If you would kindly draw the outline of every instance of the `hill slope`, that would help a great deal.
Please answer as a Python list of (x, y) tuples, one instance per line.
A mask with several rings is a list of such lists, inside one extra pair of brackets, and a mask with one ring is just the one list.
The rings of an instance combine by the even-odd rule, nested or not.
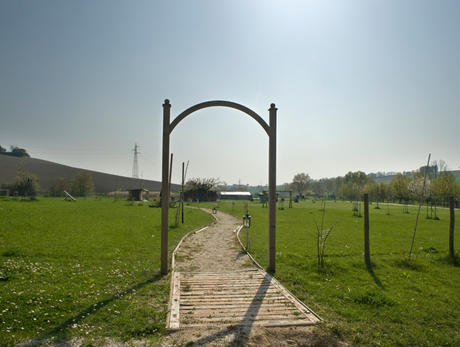
[[(56, 181), (60, 177), (70, 180), (80, 171), (85, 171), (91, 173), (95, 187), (95, 192), (100, 193), (107, 193), (119, 189), (123, 190), (139, 188), (142, 187), (151, 191), (155, 191), (159, 192), (161, 189), (161, 182), (149, 180), (144, 180), (115, 175), (72, 167), (44, 160), (33, 158), (21, 158), (3, 155), (0, 155), (0, 184), (5, 183), (12, 183), (20, 171), (32, 173), (38, 177), (41, 192), (46, 192)], [(172, 183), (171, 190), (177, 191), (180, 186)]]

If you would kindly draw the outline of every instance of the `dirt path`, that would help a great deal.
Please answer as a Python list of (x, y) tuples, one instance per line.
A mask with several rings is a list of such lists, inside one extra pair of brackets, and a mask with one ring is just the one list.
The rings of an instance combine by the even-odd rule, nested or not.
[(199, 345), (214, 346), (293, 346), (338, 345), (337, 341), (317, 332), (311, 325), (318, 322), (318, 318), (300, 303), (294, 300), (277, 281), (254, 265), (246, 254), (242, 251), (235, 232), (241, 222), (235, 218), (219, 211), (215, 216), (217, 220), (215, 224), (186, 238), (176, 253), (173, 277), (173, 297), (177, 298), (176, 307), (170, 311), (176, 315), (178, 329), (167, 334), (162, 341), (161, 346), (195, 346)]
[[(175, 270), (179, 272), (206, 272), (210, 271), (217, 272), (227, 272), (245, 269), (253, 266), (250, 260), (241, 249), (236, 237), (235, 231), (241, 223), (234, 217), (218, 211), (214, 216), (217, 222), (202, 232), (195, 234), (191, 237), (187, 238), (182, 244), (176, 255), (176, 266)], [(206, 210), (209, 214), (211, 211)]]

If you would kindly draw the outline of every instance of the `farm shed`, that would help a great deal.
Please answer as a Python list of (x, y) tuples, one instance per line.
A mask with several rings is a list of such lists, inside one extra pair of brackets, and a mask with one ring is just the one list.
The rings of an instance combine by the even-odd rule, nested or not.
[(220, 199), (223, 200), (248, 200), (252, 201), (254, 199), (253, 198), (250, 192), (220, 192)]
[(140, 188), (138, 189), (132, 189), (128, 190), (129, 194), (128, 196), (128, 200), (135, 201), (142, 201), (143, 199), (143, 193), (147, 193), (150, 192), (146, 189)]

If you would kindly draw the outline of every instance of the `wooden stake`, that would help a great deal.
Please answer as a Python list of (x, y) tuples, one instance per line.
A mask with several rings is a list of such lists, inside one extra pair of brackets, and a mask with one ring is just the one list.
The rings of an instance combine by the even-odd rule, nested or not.
[(186, 163), (182, 162), (182, 180), (181, 197), (181, 220), (183, 225), (184, 223), (184, 183), (185, 177), (184, 179), (185, 170), (184, 166), (185, 164)]
[(449, 234), (449, 255), (453, 260), (455, 255), (454, 250), (454, 230), (455, 222), (454, 197), (450, 197), (449, 200), (450, 217)]
[(368, 193), (364, 194), (364, 256), (366, 265), (370, 265), (370, 252), (369, 231), (369, 206)]
[(413, 249), (418, 223), (422, 202), (425, 196), (425, 190), (427, 173), (429, 166), (430, 158), (431, 156), (431, 152), (428, 157), (426, 168), (424, 174), (424, 179), (422, 192), (422, 196), (419, 202), (418, 210), (415, 223), (414, 230), (412, 237), (411, 245), (409, 253), (408, 259), (410, 262)]

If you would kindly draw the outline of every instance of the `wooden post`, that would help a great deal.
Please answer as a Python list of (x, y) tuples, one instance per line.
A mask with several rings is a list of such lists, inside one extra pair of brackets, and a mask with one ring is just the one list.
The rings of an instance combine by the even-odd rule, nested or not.
[(269, 235), (268, 250), (268, 271), (274, 273), (276, 268), (276, 192), (276, 135), (277, 131), (276, 126), (276, 114), (277, 110), (276, 106), (272, 102), (269, 112), (269, 153), (269, 224), (268, 231)]
[(166, 99), (163, 105), (163, 136), (162, 159), (162, 187), (161, 206), (162, 210), (161, 221), (161, 274), (165, 276), (168, 272), (168, 236), (169, 214), (169, 174), (169, 148), (170, 132), (169, 128), (170, 124), (170, 110), (171, 106), (168, 99)]
[(450, 197), (449, 200), (450, 219), (449, 232), (449, 255), (453, 260), (455, 255), (454, 250), (454, 236), (455, 216), (455, 209), (454, 211), (455, 206), (454, 197)]
[(183, 161), (182, 166), (182, 179), (181, 196), (181, 219), (183, 225), (184, 223), (184, 182), (185, 178), (184, 173), (184, 165), (185, 163)]
[(370, 265), (370, 255), (369, 234), (369, 206), (368, 193), (364, 194), (364, 256), (366, 265)]

